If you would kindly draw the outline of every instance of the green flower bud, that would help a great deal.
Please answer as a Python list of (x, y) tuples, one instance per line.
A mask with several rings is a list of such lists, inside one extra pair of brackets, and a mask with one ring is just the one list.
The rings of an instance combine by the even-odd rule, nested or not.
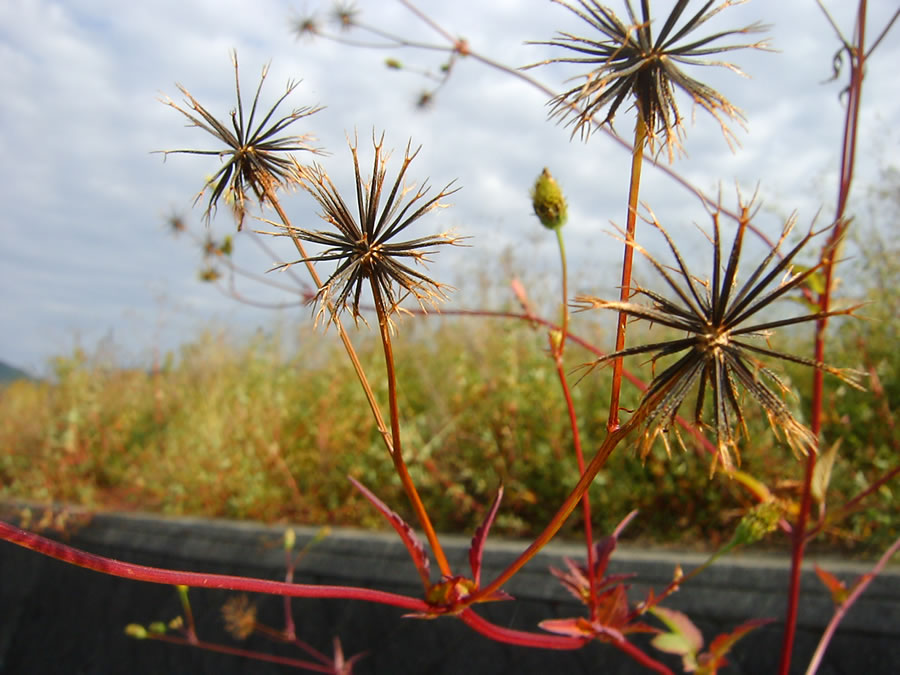
[(296, 533), (292, 528), (288, 528), (284, 533), (283, 542), (284, 540), (284, 551), (292, 551), (296, 543)]
[(739, 523), (731, 543), (738, 546), (757, 542), (775, 529), (784, 512), (782, 507), (776, 501), (769, 501), (758, 504), (747, 512)]
[(536, 181), (532, 189), (531, 194), (534, 211), (544, 227), (554, 230), (564, 225), (567, 219), (567, 205), (561, 189), (546, 167)]
[(126, 626), (125, 631), (126, 635), (139, 639), (147, 639), (147, 630), (143, 626), (136, 624), (130, 624)]

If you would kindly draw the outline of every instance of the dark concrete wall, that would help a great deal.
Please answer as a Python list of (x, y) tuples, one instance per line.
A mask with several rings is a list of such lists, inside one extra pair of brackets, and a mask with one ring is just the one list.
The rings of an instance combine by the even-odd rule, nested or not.
[[(166, 621), (181, 613), (175, 589), (110, 577), (63, 564), (4, 542), (0, 543), (0, 673), (260, 673), (298, 672), (282, 667), (124, 635), (126, 624)], [(299, 637), (329, 653), (334, 635), (341, 638), (346, 654), (367, 651), (355, 673), (493, 674), (498, 673), (582, 673), (625, 674), (646, 672), (609, 645), (593, 644), (576, 652), (553, 652), (494, 644), (453, 619), (427, 621), (401, 618), (402, 610), (359, 602), (299, 599), (293, 602)], [(71, 537), (70, 543), (86, 550), (132, 562), (179, 569), (283, 579), (282, 529), (228, 522), (100, 514)], [(666, 602), (666, 606), (686, 612), (701, 629), (707, 641), (750, 618), (772, 617), (777, 623), (751, 633), (736, 647), (732, 666), (722, 673), (772, 673), (777, 665), (788, 573), (786, 559), (733, 557), (709, 569)], [(849, 613), (826, 655), (821, 675), (897, 673), (900, 662), (900, 571), (895, 567), (878, 578)], [(393, 535), (338, 531), (317, 545), (303, 560), (294, 579), (299, 582), (356, 585), (416, 595), (421, 592), (418, 577), (401, 543)], [(499, 624), (532, 631), (543, 618), (581, 615), (581, 608), (546, 571), (549, 565), (561, 566), (561, 554), (582, 559), (582, 546), (553, 546), (533, 561), (506, 587), (517, 601), (479, 606), (478, 611)], [(646, 553), (623, 548), (614, 554), (610, 572), (637, 572), (632, 589), (638, 599), (650, 585), (660, 590), (671, 578), (676, 562), (689, 570), (703, 559), (691, 554)], [(794, 671), (802, 673), (832, 612), (831, 600), (811, 571), (805, 571)], [(219, 609), (231, 592), (191, 590), (201, 639), (238, 644), (223, 631)], [(525, 547), (517, 542), (488, 543), (483, 578), (490, 579)], [(259, 595), (259, 619), (280, 628), (283, 600)], [(466, 538), (446, 538), (453, 569), (468, 571)], [(297, 658), (303, 654), (254, 636), (242, 645)], [(822, 565), (849, 581), (870, 567), (830, 561)], [(298, 544), (316, 531), (298, 528)], [(678, 659), (660, 656), (679, 673)]]

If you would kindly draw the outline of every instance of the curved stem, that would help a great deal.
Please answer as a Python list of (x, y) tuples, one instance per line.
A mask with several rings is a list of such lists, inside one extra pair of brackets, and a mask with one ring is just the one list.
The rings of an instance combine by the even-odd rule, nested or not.
[(900, 550), (900, 538), (898, 538), (882, 556), (871, 571), (859, 578), (846, 598), (836, 610), (832, 618), (829, 622), (819, 642), (806, 671), (806, 675), (815, 675), (827, 648), (839, 624), (849, 610), (875, 577), (880, 573), (892, 556)]
[(426, 612), (430, 608), (423, 600), (383, 591), (343, 586), (298, 584), (236, 576), (169, 570), (125, 562), (86, 552), (43, 537), (0, 521), (0, 539), (64, 562), (112, 576), (152, 583), (281, 595), (294, 597), (348, 599), (368, 601), (397, 607), (414, 612)]
[(389, 409), (392, 446), (391, 456), (394, 466), (419, 522), (424, 531), (443, 576), (452, 576), (450, 567), (424, 505), (413, 482), (403, 458), (400, 432), (399, 411), (397, 398), (396, 372), (392, 348), (390, 319), (382, 294), (374, 279), (370, 279), (373, 296), (384, 353), (388, 385)]
[(495, 641), (520, 646), (559, 650), (571, 650), (583, 648), (589, 641), (584, 639), (537, 633), (532, 633), (499, 626), (490, 622), (482, 617), (469, 607), (460, 613), (459, 618), (465, 623), (479, 633)]
[[(628, 209), (626, 225), (625, 248), (623, 258), (620, 301), (627, 302), (631, 293), (631, 280), (634, 250), (633, 246), (638, 205), (643, 153), (647, 135), (647, 129), (643, 117), (639, 111), (636, 127), (632, 155), (632, 165), (629, 192)], [(619, 403), (624, 357), (617, 357), (613, 362), (612, 389), (607, 426), (610, 433), (619, 427)], [(627, 318), (626, 312), (620, 312), (618, 317), (615, 348), (616, 352), (623, 350), (625, 346)]]

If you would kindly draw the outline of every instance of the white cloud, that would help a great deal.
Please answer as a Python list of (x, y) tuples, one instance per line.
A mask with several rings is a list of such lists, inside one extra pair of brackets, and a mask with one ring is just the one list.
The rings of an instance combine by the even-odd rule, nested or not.
[[(0, 4), (0, 153), (0, 198), (5, 206), (0, 215), (0, 278), (5, 290), (0, 358), (33, 369), (71, 342), (73, 335), (97, 339), (111, 331), (134, 354), (152, 344), (172, 347), (207, 316), (256, 327), (273, 319), (266, 311), (236, 306), (212, 288), (196, 283), (199, 254), (194, 246), (167, 236), (163, 220), (176, 210), (199, 222), (200, 209), (188, 211), (192, 198), (216, 165), (214, 159), (172, 155), (165, 164), (151, 149), (213, 146), (156, 98), (162, 93), (176, 97), (175, 81), (181, 82), (216, 114), (228, 115), (234, 96), (228, 49), (238, 49), (245, 100), (251, 98), (262, 64), (273, 62), (262, 100), (271, 103), (291, 78), (302, 78), (293, 105), (326, 104), (327, 110), (297, 125), (316, 133), (333, 155), (321, 159), (338, 184), (350, 188), (352, 176), (344, 135), (357, 129), (365, 151), (373, 128), (384, 131), (397, 160), (409, 138), (424, 146), (411, 171), (417, 181), (429, 177), (436, 190), (455, 177), (464, 188), (434, 223), (439, 229), (454, 224), (484, 256), (512, 244), (548, 268), (556, 256), (530, 212), (527, 191), (543, 166), (551, 167), (570, 199), (569, 251), (580, 280), (616, 264), (618, 246), (601, 233), (624, 219), (628, 153), (600, 133), (587, 144), (569, 140), (567, 130), (546, 121), (545, 97), (517, 79), (465, 57), (429, 112), (416, 111), (413, 102), (427, 83), (413, 74), (385, 69), (387, 55), (436, 72), (448, 55), (409, 49), (363, 50), (295, 39), (287, 24), (317, 2), (192, 0), (122, 3), (111, 0), (8, 0)], [(731, 156), (715, 124), (703, 114), (686, 130), (689, 158), (674, 167), (703, 189), (715, 189), (720, 181), (729, 200), (735, 178), (749, 191), (756, 185), (785, 212), (798, 207), (807, 219), (832, 196), (843, 111), (837, 97), (841, 84), (824, 85), (837, 44), (830, 28), (813, 4), (756, 0), (723, 13), (721, 22), (743, 24), (775, 14), (772, 42), (782, 53), (737, 53), (733, 57), (753, 79), (744, 80), (727, 71), (709, 73), (713, 83), (747, 112), (749, 133), (738, 132), (744, 148)], [(537, 0), (423, 2), (419, 4), (451, 32), (497, 61), (518, 66), (552, 56), (552, 49), (522, 43), (553, 38), (556, 30), (584, 30), (581, 20), (557, 5)], [(900, 113), (897, 39), (887, 38), (868, 68), (859, 148), (874, 149)], [(666, 223), (706, 222), (697, 200), (658, 171), (648, 167), (643, 194)], [(440, 42), (440, 36), (394, 1), (360, 1), (363, 19), (420, 41)], [(250, 241), (239, 241), (239, 263), (259, 273), (291, 251), (279, 248), (275, 256), (258, 251)], [(578, 71), (572, 66), (531, 69), (528, 74), (556, 88)], [(285, 200), (290, 213), (307, 225), (317, 226), (311, 200), (298, 194)], [(452, 273), (470, 253), (460, 249), (441, 252), (434, 273)], [(872, 3), (869, 34), (890, 15), (890, 3)], [(633, 114), (621, 110), (616, 129), (628, 138)], [(833, 3), (841, 26), (852, 23), (844, 3)], [(860, 162), (860, 180), (872, 180), (872, 162)], [(223, 236), (229, 223), (223, 212), (215, 226), (216, 236)]]

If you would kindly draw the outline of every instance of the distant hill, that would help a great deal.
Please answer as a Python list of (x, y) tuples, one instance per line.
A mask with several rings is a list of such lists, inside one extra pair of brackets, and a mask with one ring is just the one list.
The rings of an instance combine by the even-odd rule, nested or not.
[(19, 379), (33, 379), (30, 374), (22, 370), (12, 366), (4, 362), (0, 361), (0, 384), (4, 384)]

